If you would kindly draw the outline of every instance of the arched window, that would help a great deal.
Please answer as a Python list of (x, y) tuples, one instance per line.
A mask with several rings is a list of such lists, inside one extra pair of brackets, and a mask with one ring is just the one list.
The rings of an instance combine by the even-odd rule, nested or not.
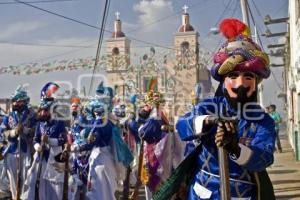
[(181, 53), (182, 55), (186, 54), (189, 49), (189, 43), (186, 41), (185, 41), (181, 43)]
[(119, 53), (119, 48), (115, 47), (112, 49), (112, 55), (117, 56), (115, 55), (119, 55), (120, 51)]

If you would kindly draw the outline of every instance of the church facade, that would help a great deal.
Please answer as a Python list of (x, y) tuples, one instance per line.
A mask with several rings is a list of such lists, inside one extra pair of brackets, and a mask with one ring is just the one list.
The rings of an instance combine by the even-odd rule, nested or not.
[(139, 65), (135, 65), (131, 64), (130, 55), (130, 41), (122, 31), (122, 24), (118, 14), (114, 24), (114, 31), (111, 38), (106, 40), (106, 52), (107, 56), (106, 69), (108, 84), (116, 89), (118, 95), (123, 96), (129, 92), (138, 94), (140, 96), (146, 95), (149, 83), (152, 79), (156, 79), (158, 84), (156, 89), (164, 95), (166, 101), (164, 108), (172, 122), (178, 116), (191, 109), (192, 102), (195, 97), (195, 88), (201, 89), (202, 96), (212, 91), (210, 74), (207, 68), (201, 64), (201, 60), (199, 60), (199, 34), (190, 23), (188, 11), (186, 6), (182, 15), (182, 23), (178, 30), (174, 35), (174, 42), (173, 55), (169, 57), (164, 56), (161, 62), (157, 62), (154, 57), (155, 50), (151, 48), (149, 55), (144, 55)]

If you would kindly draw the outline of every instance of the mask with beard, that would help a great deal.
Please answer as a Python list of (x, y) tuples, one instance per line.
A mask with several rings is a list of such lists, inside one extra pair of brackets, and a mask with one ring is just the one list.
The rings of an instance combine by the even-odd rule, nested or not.
[(75, 119), (77, 117), (78, 113), (77, 111), (72, 111), (72, 115)]
[(38, 120), (43, 122), (50, 121), (51, 117), (50, 111), (46, 110), (42, 110), (38, 111), (38, 112), (37, 116)]
[(18, 111), (16, 112), (21, 113), (23, 110), (24, 112), (25, 106), (13, 106), (12, 109), (14, 111)]
[(24, 102), (13, 102), (12, 109), (14, 111), (16, 111), (20, 113), (25, 110), (26, 106), (26, 103)]
[(224, 91), (224, 95), (230, 105), (234, 110), (238, 111), (238, 109), (243, 109), (244, 105), (248, 103), (253, 103), (257, 102), (257, 93), (256, 89), (249, 97), (247, 97), (247, 93), (250, 89), (250, 87), (245, 87), (241, 85), (237, 88), (232, 88), (232, 91), (238, 96), (234, 97), (230, 97), (229, 93), (228, 92), (226, 88)]
[(139, 117), (143, 119), (147, 119), (150, 115), (150, 111), (144, 110), (145, 109), (140, 109), (138, 115), (139, 113)]

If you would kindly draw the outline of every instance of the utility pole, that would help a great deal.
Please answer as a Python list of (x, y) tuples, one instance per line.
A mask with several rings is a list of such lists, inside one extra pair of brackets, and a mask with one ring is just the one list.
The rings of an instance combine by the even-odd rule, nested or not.
[[(258, 86), (258, 99), (261, 106), (264, 107), (263, 100), (263, 83), (260, 83)], [(258, 35), (257, 31), (256, 24), (254, 24), (254, 33), (255, 43), (258, 43)]]
[(243, 21), (249, 28), (250, 29), (249, 17), (248, 10), (248, 4), (247, 0), (241, 0), (240, 3), (241, 1), (241, 6)]
[[(248, 7), (248, 3), (247, 0), (241, 0), (240, 3), (241, 1), (241, 6), (243, 21), (249, 28), (249, 29), (251, 33), (251, 29), (249, 21)], [(262, 82), (258, 87), (258, 93), (259, 99), (258, 97), (260, 105), (263, 106), (263, 87)], [(254, 27), (254, 32), (255, 42), (258, 43), (258, 36), (256, 28), (256, 24)]]

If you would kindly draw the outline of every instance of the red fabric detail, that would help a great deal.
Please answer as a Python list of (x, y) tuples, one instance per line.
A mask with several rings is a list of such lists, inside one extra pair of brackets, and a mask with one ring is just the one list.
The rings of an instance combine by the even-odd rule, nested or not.
[(223, 52), (219, 52), (215, 54), (214, 57), (214, 63), (218, 63), (223, 64), (221, 63), (225, 62), (225, 60), (229, 57), (227, 53)]
[(237, 19), (231, 18), (227, 18), (229, 19), (224, 19), (220, 24), (219, 28), (223, 35), (229, 40), (234, 38), (240, 34), (245, 30), (247, 26), (244, 23)]

